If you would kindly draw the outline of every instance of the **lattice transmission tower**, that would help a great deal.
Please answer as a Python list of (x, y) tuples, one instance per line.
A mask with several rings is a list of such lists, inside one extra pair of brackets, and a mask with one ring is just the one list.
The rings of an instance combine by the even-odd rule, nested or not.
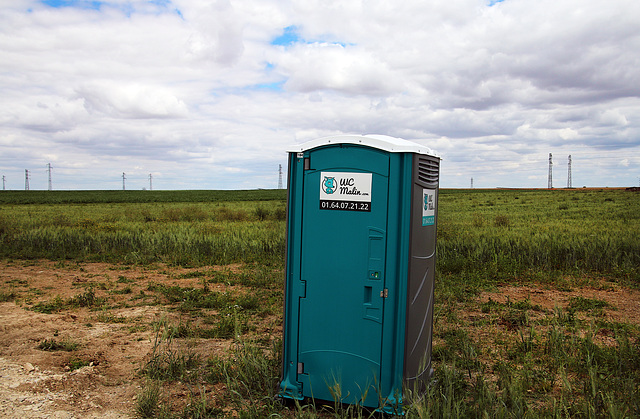
[(25, 189), (26, 191), (30, 190), (29, 182), (30, 176), (28, 169), (25, 169)]
[(283, 189), (283, 179), (282, 166), (283, 165), (279, 164), (279, 174), (278, 185), (278, 189)]
[(572, 188), (572, 172), (571, 174), (572, 158), (570, 154), (568, 157), (568, 173), (567, 184), (567, 188)]
[(553, 167), (552, 158), (552, 153), (549, 153), (548, 176), (548, 188), (551, 189), (553, 188), (552, 171), (552, 165)]
[(150, 172), (149, 177), (149, 189), (150, 191), (153, 190), (152, 187), (152, 175)]
[(125, 173), (124, 171), (122, 174), (122, 186), (124, 192), (125, 189), (125, 182), (126, 178)]
[(51, 191), (52, 191), (52, 168), (51, 163), (48, 163), (48, 190)]

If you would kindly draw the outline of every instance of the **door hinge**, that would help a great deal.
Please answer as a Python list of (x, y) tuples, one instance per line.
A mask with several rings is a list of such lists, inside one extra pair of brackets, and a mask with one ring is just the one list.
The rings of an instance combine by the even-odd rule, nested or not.
[(380, 297), (383, 298), (387, 298), (388, 296), (388, 289), (384, 288), (386, 289), (381, 290), (380, 293)]
[(303, 374), (304, 372), (304, 364), (302, 362), (298, 362), (297, 367), (297, 374)]

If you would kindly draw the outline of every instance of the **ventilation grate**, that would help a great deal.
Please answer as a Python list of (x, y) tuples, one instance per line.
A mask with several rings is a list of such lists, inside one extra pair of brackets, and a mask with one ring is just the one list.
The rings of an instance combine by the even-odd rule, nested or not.
[(419, 157), (418, 164), (418, 178), (421, 182), (430, 183), (437, 183), (439, 179), (439, 159), (428, 159), (423, 157)]

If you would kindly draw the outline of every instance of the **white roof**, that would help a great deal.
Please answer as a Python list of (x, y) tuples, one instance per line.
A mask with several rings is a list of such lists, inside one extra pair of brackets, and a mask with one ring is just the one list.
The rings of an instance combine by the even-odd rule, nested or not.
[(303, 152), (320, 146), (336, 144), (353, 144), (367, 146), (383, 150), (388, 152), (401, 153), (406, 152), (429, 155), (439, 157), (434, 151), (427, 147), (413, 142), (398, 138), (382, 135), (374, 135), (369, 134), (365, 135), (339, 135), (320, 138), (290, 147), (287, 152)]

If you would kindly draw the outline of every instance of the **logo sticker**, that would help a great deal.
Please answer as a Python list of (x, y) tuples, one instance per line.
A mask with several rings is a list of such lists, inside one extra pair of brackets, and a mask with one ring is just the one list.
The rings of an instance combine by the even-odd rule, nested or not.
[(436, 195), (435, 190), (429, 189), (423, 189), (422, 217), (422, 226), (429, 226), (435, 224), (435, 217)]
[(326, 194), (330, 195), (334, 193), (336, 189), (336, 182), (335, 177), (332, 177), (324, 176), (324, 179), (322, 183), (322, 189)]
[(321, 172), (320, 177), (320, 209), (329, 210), (362, 211), (367, 212), (371, 211), (371, 198), (372, 173), (334, 172)]

